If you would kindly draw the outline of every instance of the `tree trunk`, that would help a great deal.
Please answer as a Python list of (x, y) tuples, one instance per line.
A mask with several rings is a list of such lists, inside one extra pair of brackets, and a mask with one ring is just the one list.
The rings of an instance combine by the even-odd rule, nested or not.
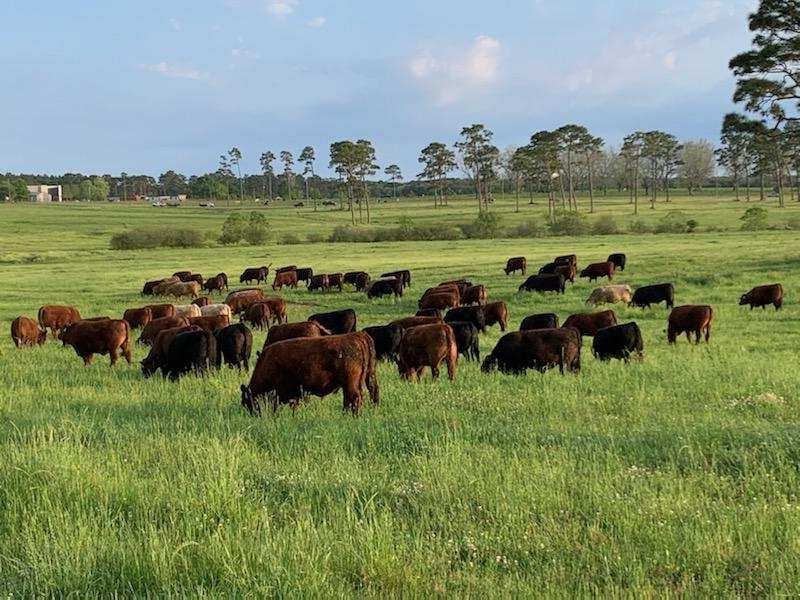
[(594, 213), (594, 200), (593, 177), (593, 170), (591, 162), (587, 163), (588, 171), (588, 183), (589, 187), (590, 209), (590, 213)]
[(638, 170), (639, 166), (637, 161), (635, 165), (633, 187), (634, 211), (634, 215), (638, 215), (638, 174), (639, 176)]
[(765, 177), (763, 172), (761, 172), (760, 175), (760, 201), (764, 202), (765, 198)]
[(520, 182), (518, 177), (516, 181), (515, 200), (516, 204), (515, 205), (515, 212), (519, 214), (520, 208), (519, 209), (520, 192)]

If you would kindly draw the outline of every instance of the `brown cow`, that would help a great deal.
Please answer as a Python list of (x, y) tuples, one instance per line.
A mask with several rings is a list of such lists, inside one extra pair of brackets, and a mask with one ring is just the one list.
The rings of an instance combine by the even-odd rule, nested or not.
[(574, 283), (577, 275), (577, 267), (573, 264), (565, 264), (563, 265), (557, 265), (554, 270), (554, 274), (559, 274), (563, 276), (565, 280)]
[(228, 315), (222, 315), (193, 317), (189, 318), (189, 324), (198, 326), (204, 330), (213, 333), (230, 325), (230, 319)]
[(323, 292), (329, 291), (330, 287), (328, 275), (324, 274), (316, 274), (318, 275), (313, 275), (307, 287), (308, 291), (319, 290)]
[(11, 328), (11, 337), (16, 347), (40, 345), (45, 343), (47, 334), (45, 329), (40, 328), (39, 324), (34, 320), (25, 316), (19, 316), (12, 321)]
[(192, 303), (193, 304), (201, 308), (209, 305), (212, 304), (212, 300), (210, 298), (206, 296), (202, 296), (193, 300)]
[(182, 317), (163, 317), (154, 319), (144, 327), (138, 341), (141, 345), (151, 345), (160, 331), (171, 328), (185, 326), (189, 326), (189, 320)]
[(153, 305), (149, 305), (144, 308), (150, 309), (152, 316), (153, 321), (155, 319), (167, 317), (174, 317), (176, 314), (176, 310), (174, 304), (157, 304)]
[(767, 305), (771, 304), (778, 310), (782, 309), (783, 299), (783, 288), (781, 284), (773, 284), (754, 287), (747, 293), (741, 296), (739, 303), (740, 306), (749, 304), (751, 310), (755, 307), (760, 307), (764, 310)]
[(481, 305), (486, 305), (488, 298), (488, 290), (484, 285), (478, 284), (480, 285), (474, 285), (465, 289), (461, 295), (460, 302), (461, 305), (470, 305), (474, 304)]
[(410, 317), (402, 318), (391, 322), (390, 325), (397, 325), (403, 329), (407, 329), (418, 326), (439, 323), (443, 322), (442, 317), (428, 316), (414, 316)]
[(264, 303), (268, 306), (272, 316), (273, 324), (287, 323), (288, 321), (286, 306), (286, 302), (282, 298), (276, 297), (266, 297), (260, 301)]
[(289, 339), (304, 337), (320, 337), (332, 335), (330, 331), (312, 320), (303, 322), (282, 324), (276, 325), (270, 328), (263, 347), (263, 349), (277, 342)]
[(245, 268), (243, 272), (240, 276), (240, 283), (247, 283), (254, 281), (259, 284), (267, 281), (269, 272), (269, 267), (272, 263), (270, 265), (252, 268)]
[(455, 380), (458, 351), (453, 330), (450, 326), (444, 323), (435, 323), (428, 325), (422, 325), (405, 330), (399, 350), (398, 369), (401, 376), (405, 379), (421, 379), (425, 366), (429, 367), (434, 380), (438, 379), (439, 373), (439, 367), (442, 361), (446, 362), (449, 380)]
[(172, 277), (178, 278), (179, 281), (184, 282), (189, 281), (192, 275), (192, 271), (188, 270), (183, 270), (185, 271), (180, 271), (173, 273)]
[(143, 285), (142, 295), (156, 295), (155, 289), (157, 286), (161, 286), (162, 284), (178, 282), (181, 280), (177, 277), (173, 276), (172, 277), (159, 279), (145, 282), (144, 287)]
[(440, 283), (437, 287), (441, 288), (445, 287), (454, 286), (458, 288), (459, 294), (463, 294), (465, 290), (473, 285), (471, 281), (464, 279), (460, 279), (456, 280), (453, 280)]
[(248, 323), (254, 328), (262, 330), (268, 327), (271, 317), (272, 316), (268, 305), (263, 302), (258, 302), (248, 307), (241, 315), (240, 321)]
[(141, 308), (131, 308), (124, 311), (123, 318), (130, 325), (131, 329), (137, 329), (146, 326), (149, 322), (153, 320), (153, 311), (148, 307)]
[(508, 308), (504, 300), (483, 305), (482, 308), (484, 315), (486, 328), (499, 323), (502, 332), (506, 331), (508, 319)]
[(688, 341), (691, 343), (691, 339), (690, 334), (694, 332), (696, 345), (700, 343), (701, 336), (704, 332), (706, 344), (710, 341), (711, 327), (714, 317), (713, 308), (707, 305), (687, 305), (674, 308), (671, 312), (668, 318), (668, 339), (669, 343), (675, 343), (678, 337), (681, 333), (685, 333)]
[(229, 305), (233, 314), (238, 314), (246, 310), (251, 305), (264, 299), (264, 294), (262, 290), (258, 289), (248, 289), (231, 292), (226, 298), (225, 303)]
[(589, 278), (590, 281), (594, 281), (602, 277), (607, 277), (609, 281), (612, 280), (615, 272), (615, 263), (607, 261), (605, 262), (595, 263), (591, 264), (582, 270), (580, 274), (580, 278)]
[(578, 260), (577, 255), (573, 254), (569, 254), (567, 255), (557, 256), (553, 262), (558, 265), (562, 265), (566, 264), (571, 265), (577, 268)]
[(75, 307), (58, 305), (45, 305), (40, 308), (38, 312), (38, 323), (44, 329), (50, 328), (51, 332), (54, 337), (58, 337), (59, 330), (82, 319), (79, 312)]
[(515, 257), (507, 260), (507, 263), (504, 271), (507, 276), (512, 273), (520, 270), (523, 276), (526, 274), (527, 266), (527, 261), (525, 257)]
[(343, 273), (335, 273), (333, 274), (328, 274), (328, 290), (336, 286), (340, 292), (343, 291)]
[(464, 286), (454, 283), (443, 283), (433, 287), (429, 288), (425, 290), (420, 299), (420, 301), (426, 297), (432, 294), (440, 293), (445, 292), (454, 292), (461, 295), (463, 289), (471, 286)]
[(445, 309), (458, 307), (460, 303), (460, 298), (458, 292), (442, 292), (440, 293), (434, 293), (420, 300), (419, 307), (421, 309), (426, 309), (431, 308), (444, 310)]
[(212, 293), (216, 291), (222, 291), (227, 288), (227, 281), (223, 277), (221, 273), (217, 275), (208, 278), (203, 285), (203, 289), (208, 292)]
[(201, 289), (201, 285), (194, 281), (190, 281), (188, 282), (181, 282), (169, 284), (165, 287), (161, 293), (161, 295), (165, 295), (174, 296), (177, 300), (185, 296), (189, 296), (195, 298), (199, 296)]
[(593, 337), (599, 329), (612, 326), (618, 323), (617, 317), (613, 310), (607, 310), (593, 313), (582, 313), (570, 315), (563, 323), (562, 328), (574, 328), (583, 336)]
[(110, 354), (110, 363), (113, 367), (118, 359), (118, 352), (122, 353), (129, 365), (132, 361), (131, 330), (126, 320), (103, 319), (101, 320), (84, 320), (66, 326), (59, 336), (64, 345), (71, 345), (87, 366), (91, 364), (94, 354)]
[(169, 345), (178, 334), (189, 331), (199, 331), (200, 327), (193, 325), (170, 328), (159, 331), (155, 338), (148, 354), (140, 363), (143, 375), (148, 377), (155, 373), (159, 368), (163, 368), (168, 353)]
[(292, 270), (293, 271), (276, 272), (274, 281), (272, 285), (272, 290), (277, 290), (282, 289), (285, 285), (296, 289), (298, 285), (298, 280), (296, 271)]
[(316, 338), (300, 338), (284, 340), (267, 347), (260, 355), (249, 383), (241, 386), (243, 406), (252, 414), (260, 414), (260, 399), (270, 398), (274, 413), (279, 404), (289, 403), (295, 411), (302, 396), (307, 393), (323, 397), (342, 388), (343, 392), (343, 409), (357, 415), (363, 402), (362, 389), (366, 386), (373, 404), (379, 403), (379, 391), (376, 373), (376, 360), (374, 343), (367, 333), (360, 332)]

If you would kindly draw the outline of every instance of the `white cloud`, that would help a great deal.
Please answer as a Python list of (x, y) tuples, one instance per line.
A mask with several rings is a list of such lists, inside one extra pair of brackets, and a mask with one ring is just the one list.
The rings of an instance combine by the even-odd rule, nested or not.
[(452, 104), (472, 94), (478, 93), (487, 88), (497, 80), (501, 66), (502, 46), (498, 40), (489, 36), (481, 35), (474, 40), (471, 46), (458, 54), (437, 55), (430, 51), (421, 51), (409, 61), (408, 67), (412, 76), (422, 84), (431, 90), (438, 105)]
[(293, 12), (298, 3), (298, 0), (271, 0), (267, 2), (266, 11), (277, 17), (285, 17)]
[(231, 50), (231, 56), (234, 58), (243, 59), (256, 60), (260, 58), (260, 54), (257, 52), (249, 49), (243, 48), (235, 48)]
[(670, 50), (663, 56), (662, 63), (664, 67), (667, 71), (675, 71), (677, 64), (677, 52), (674, 50)]
[(160, 63), (142, 65), (142, 68), (147, 71), (171, 78), (194, 80), (195, 81), (211, 81), (211, 75), (204, 71), (199, 70), (194, 67), (161, 61)]
[(323, 27), (326, 23), (327, 19), (323, 16), (318, 16), (313, 18), (307, 22), (307, 26), (313, 28), (319, 28)]
[(178, 19), (172, 18), (169, 21), (171, 28), (176, 31), (180, 31), (182, 28), (182, 24)]

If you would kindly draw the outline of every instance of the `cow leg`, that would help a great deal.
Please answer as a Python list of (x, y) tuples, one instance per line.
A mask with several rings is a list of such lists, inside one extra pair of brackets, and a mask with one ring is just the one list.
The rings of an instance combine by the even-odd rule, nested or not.
[(691, 343), (691, 333), (688, 331), (686, 331), (685, 334), (688, 342)]
[(711, 332), (711, 326), (709, 323), (705, 328), (705, 342), (709, 344)]
[(110, 348), (109, 352), (110, 362), (110, 363), (112, 367), (116, 365), (118, 358), (118, 349), (116, 348)]
[(93, 355), (94, 354), (90, 353), (82, 356), (83, 362), (84, 360), (84, 365), (87, 366), (91, 365), (92, 359), (93, 359)]
[(701, 338), (702, 332), (702, 328), (699, 328), (699, 329), (695, 331), (695, 342), (698, 346), (699, 345)]
[(500, 320), (499, 322), (501, 330), (501, 332), (505, 332), (507, 327), (507, 322), (504, 320)]
[(437, 364), (431, 363), (430, 370), (431, 370), (432, 378), (434, 381), (438, 380), (440, 374), (439, 365)]

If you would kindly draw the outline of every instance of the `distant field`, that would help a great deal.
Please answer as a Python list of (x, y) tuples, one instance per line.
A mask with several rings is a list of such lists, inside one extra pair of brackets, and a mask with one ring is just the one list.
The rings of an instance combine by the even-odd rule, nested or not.
[[(110, 251), (108, 238), (125, 227), (183, 223), (217, 233), (226, 210), (109, 205), (0, 206), (0, 277), (6, 282), (0, 300), (0, 594), (11, 596), (129, 596), (133, 595), (369, 597), (471, 595), (477, 597), (608, 595), (794, 596), (800, 594), (800, 370), (800, 234), (794, 231), (738, 232), (745, 205), (720, 196), (678, 197), (673, 205), (701, 223), (692, 235), (629, 235), (445, 242), (214, 247), (186, 250)], [(414, 286), (400, 302), (371, 301), (354, 292), (313, 296), (303, 289), (284, 293), (292, 322), (324, 309), (354, 307), (361, 327), (412, 314), (425, 287), (465, 275), (488, 286), (491, 298), (508, 301), (513, 330), (527, 314), (553, 310), (563, 317), (580, 310), (594, 285), (581, 280), (562, 296), (517, 294), (521, 276), (506, 277), (501, 270), (508, 256), (525, 255), (536, 266), (559, 254), (575, 251), (583, 264), (626, 251), (630, 267), (617, 280), (634, 286), (671, 280), (676, 286), (678, 303), (712, 303), (717, 315), (710, 345), (668, 347), (664, 332), (667, 310), (615, 307), (622, 322), (635, 319), (644, 330), (646, 359), (638, 364), (598, 363), (585, 348), (581, 375), (487, 376), (462, 359), (456, 381), (403, 383), (390, 363), (379, 366), (382, 403), (356, 419), (341, 415), (341, 393), (256, 421), (240, 409), (238, 388), (249, 376), (225, 369), (204, 379), (186, 378), (175, 384), (142, 378), (137, 364), (110, 369), (105, 356), (86, 369), (73, 351), (51, 341), (44, 348), (16, 351), (8, 335), (10, 320), (47, 302), (75, 304), (86, 315), (121, 315), (124, 308), (142, 304), (141, 282), (184, 268), (211, 275), (223, 269), (234, 279), (244, 266), (296, 263), (324, 273), (363, 268), (374, 275), (402, 266), (413, 270)], [(378, 204), (373, 213), (376, 226), (395, 225), (404, 214), (419, 222), (466, 222), (474, 217), (474, 202), (464, 198), (439, 211), (420, 200)], [(305, 235), (350, 222), (346, 212), (264, 208), (275, 232)], [(737, 306), (738, 296), (755, 284), (782, 282), (788, 293), (784, 311), (751, 311)], [(517, 215), (509, 196), (494, 205), (509, 226), (516, 218), (544, 218), (542, 202)], [(598, 202), (597, 214), (614, 214), (623, 226), (632, 218), (626, 197)], [(769, 201), (773, 225), (800, 214), (797, 202), (780, 211)], [(641, 218), (656, 221), (668, 208), (641, 202)], [(496, 328), (481, 339), (481, 354), (488, 353), (502, 334)]]

